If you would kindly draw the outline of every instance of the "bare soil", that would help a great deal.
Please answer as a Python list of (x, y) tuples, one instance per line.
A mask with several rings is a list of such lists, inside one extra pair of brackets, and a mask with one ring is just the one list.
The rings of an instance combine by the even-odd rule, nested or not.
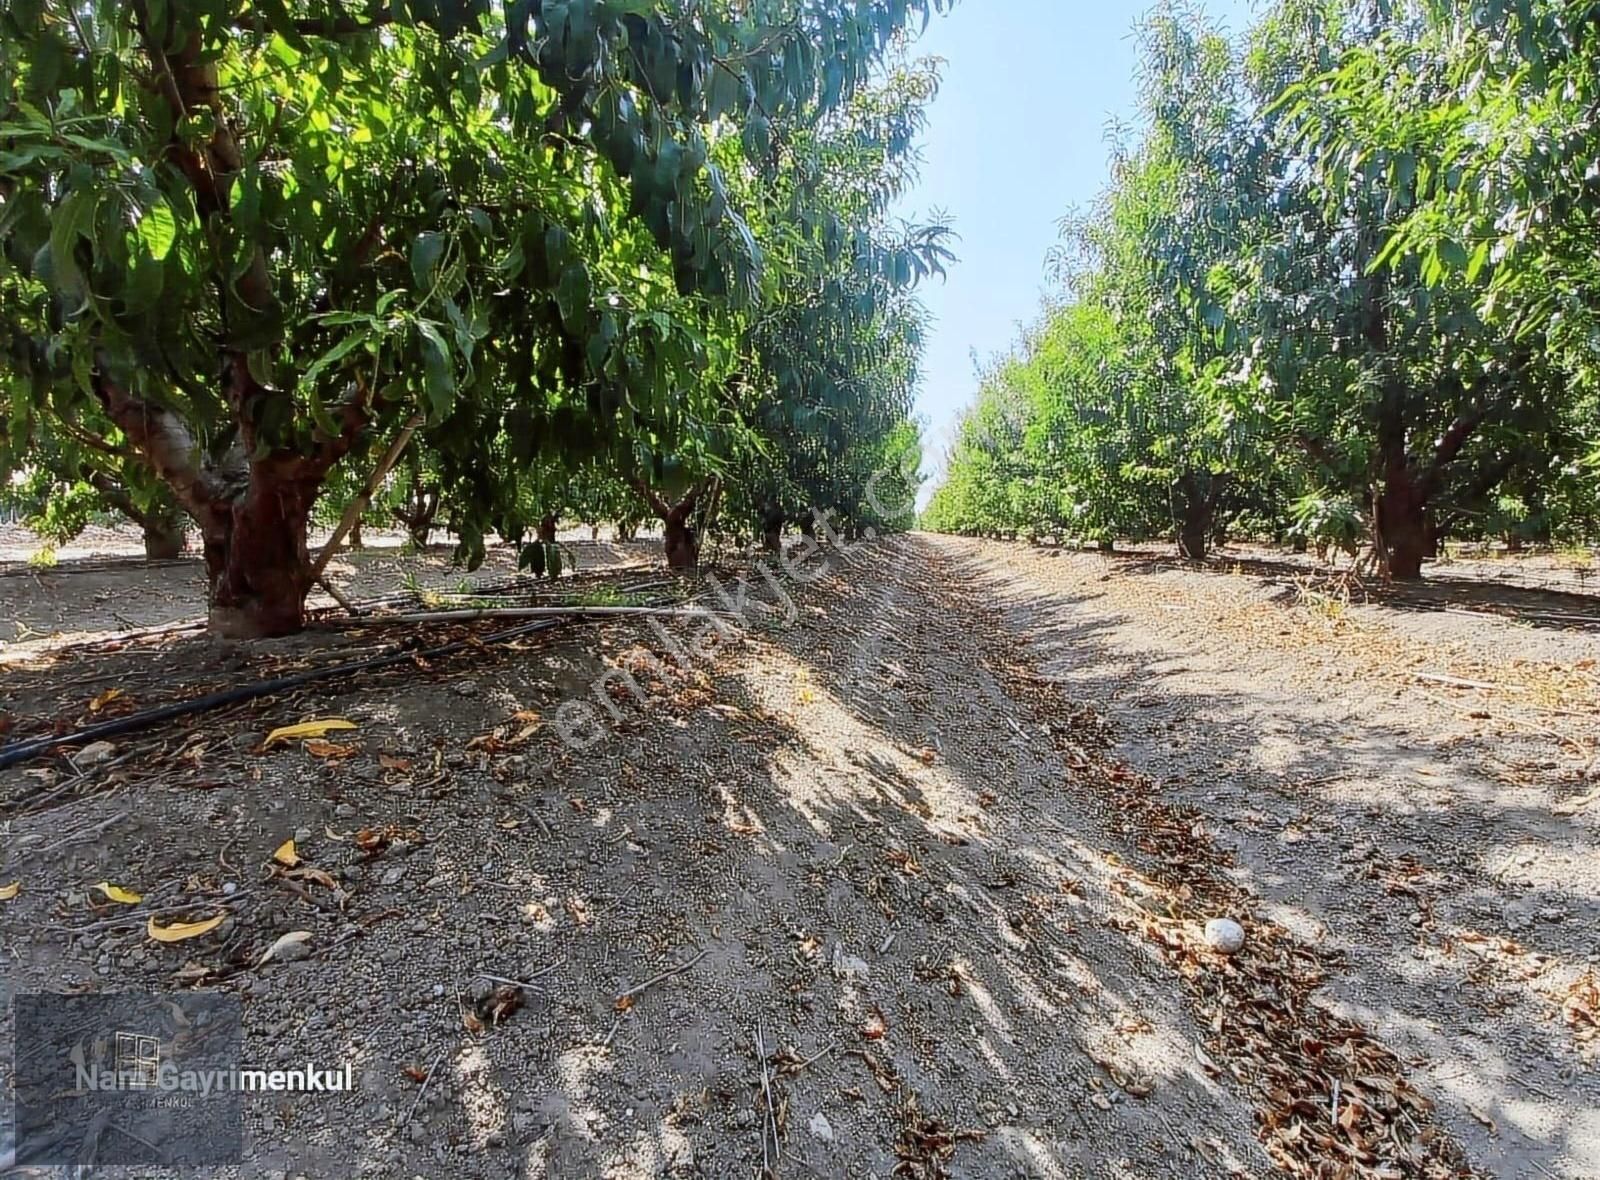
[[(1149, 553), (1108, 557), (920, 535), (859, 545), (752, 579), (747, 609), (708, 656), (685, 654), (709, 622), (579, 624), (387, 672), (331, 681), (119, 738), (90, 765), (58, 755), (0, 772), (0, 885), (22, 884), (0, 911), (15, 990), (223, 989), (244, 1000), (248, 1061), (355, 1063), (353, 1094), (251, 1096), (241, 1177), (759, 1175), (867, 1177), (1600, 1176), (1600, 1087), (1592, 981), (1600, 955), (1595, 751), (1600, 748), (1600, 606), (1576, 596), (1444, 580), (1370, 601), (1294, 562), (1236, 553), (1197, 569)], [(22, 737), (378, 649), (397, 637), (327, 623), (292, 641), (228, 645), (189, 631), (72, 649), (67, 640), (197, 616), (193, 568), (129, 566), (80, 572), (0, 577), (4, 623), (30, 629), (0, 668), (0, 709)], [(461, 578), (440, 556), (358, 555), (338, 575), (364, 595)], [(583, 579), (639, 584), (659, 546), (594, 546)], [(615, 704), (583, 750), (562, 740), (564, 703)], [(162, 946), (146, 936), (148, 919), (226, 919), (203, 938)], [(358, 728), (263, 748), (273, 727), (331, 716)], [(1240, 920), (1248, 942), (1232, 959), (1207, 949), (1201, 929), (1214, 916)], [(495, 624), (421, 628), (418, 642), (490, 635)], [(89, 889), (103, 880), (144, 894), (122, 907)], [(290, 838), (303, 864), (292, 874), (272, 856)], [(260, 962), (286, 932), (311, 936)]]

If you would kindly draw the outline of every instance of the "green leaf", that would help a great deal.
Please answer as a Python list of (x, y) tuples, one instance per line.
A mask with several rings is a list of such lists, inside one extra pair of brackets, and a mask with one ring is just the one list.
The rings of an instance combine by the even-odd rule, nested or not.
[(437, 421), (447, 417), (454, 408), (456, 382), (448, 346), (435, 324), (420, 319), (417, 324), (423, 350), (425, 391), (429, 400), (433, 418)]
[(308, 389), (312, 388), (323, 373), (335, 365), (368, 338), (366, 332), (353, 332), (344, 337), (319, 357), (306, 369), (301, 378), (301, 384)]
[(587, 272), (581, 263), (572, 263), (563, 272), (556, 294), (556, 299), (562, 320), (568, 331), (577, 334), (586, 322), (590, 303), (590, 286)]
[(165, 259), (171, 250), (176, 239), (176, 222), (170, 205), (163, 199), (153, 204), (145, 213), (138, 225), (139, 236), (153, 258), (159, 261)]
[(414, 281), (419, 292), (426, 291), (431, 285), (433, 273), (443, 253), (446, 240), (439, 234), (428, 231), (418, 235), (412, 246), (410, 256), (410, 265)]

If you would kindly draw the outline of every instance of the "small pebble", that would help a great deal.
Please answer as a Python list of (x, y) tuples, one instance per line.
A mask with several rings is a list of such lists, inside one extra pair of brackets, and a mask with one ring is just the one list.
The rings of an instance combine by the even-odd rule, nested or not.
[(1211, 949), (1226, 956), (1230, 956), (1238, 952), (1244, 945), (1247, 936), (1244, 929), (1238, 922), (1225, 918), (1217, 918), (1207, 922), (1205, 929), (1205, 941)]

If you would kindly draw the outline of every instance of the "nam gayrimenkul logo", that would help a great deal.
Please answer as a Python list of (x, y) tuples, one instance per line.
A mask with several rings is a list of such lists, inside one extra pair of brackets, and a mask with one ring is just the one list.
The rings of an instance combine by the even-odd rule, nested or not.
[[(250, 1088), (272, 1089), (269, 1073), (241, 1070), (242, 1024), (238, 998), (218, 993), (182, 992), (165, 995), (129, 994), (19, 994), (14, 998), (16, 1157), (17, 1166), (119, 1165), (202, 1166), (240, 1162), (243, 1150), (243, 1093)], [(348, 1086), (348, 1071), (315, 1070), (318, 1090), (325, 1088), (330, 1071)], [(304, 1089), (308, 1071), (298, 1070)]]

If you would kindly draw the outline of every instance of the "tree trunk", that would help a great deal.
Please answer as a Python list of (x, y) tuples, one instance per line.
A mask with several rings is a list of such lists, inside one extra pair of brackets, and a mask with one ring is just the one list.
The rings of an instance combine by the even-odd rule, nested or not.
[(1389, 575), (1395, 579), (1414, 580), (1421, 578), (1428, 542), (1425, 494), (1409, 466), (1403, 463), (1390, 466), (1378, 500), (1377, 513), (1378, 535), (1387, 554)]
[(664, 543), (669, 568), (677, 570), (692, 570), (698, 567), (699, 545), (689, 520), (689, 513), (692, 508), (692, 501), (686, 509), (683, 503), (673, 508), (664, 522), (665, 532)]
[(1179, 479), (1176, 490), (1180, 500), (1178, 507), (1178, 546), (1181, 555), (1188, 560), (1203, 561), (1207, 554), (1214, 528), (1218, 496), (1224, 477), (1206, 473), (1198, 474), (1192, 471), (1186, 473)]
[(347, 541), (348, 547), (352, 550), (359, 550), (364, 549), (364, 540), (359, 519), (352, 528), (348, 536)]
[(209, 628), (215, 633), (234, 638), (278, 637), (299, 632), (303, 624), (303, 602), (312, 585), (311, 564), (306, 541), (307, 522), (319, 487), (318, 481), (282, 478), (269, 461), (255, 466), (249, 486), (233, 501), (216, 505), (202, 526), (210, 588)]
[(411, 545), (416, 550), (425, 550), (428, 546), (434, 521), (440, 504), (440, 493), (437, 487), (424, 488), (415, 478), (405, 503), (402, 507), (391, 509), (391, 515), (405, 525)]
[(157, 509), (148, 514), (141, 523), (146, 558), (152, 560), (168, 560), (178, 558), (184, 551), (188, 519), (180, 512), (167, 513)]
[(537, 536), (539, 541), (546, 544), (554, 544), (557, 539), (558, 517), (556, 513), (549, 513), (542, 518), (539, 524)]
[(628, 483), (664, 524), (664, 547), (669, 568), (677, 570), (696, 570), (699, 563), (699, 541), (693, 524), (695, 510), (703, 494), (710, 489), (705, 485), (697, 486), (675, 504), (670, 504), (638, 477), (631, 477)]
[(770, 553), (779, 553), (782, 549), (782, 532), (786, 516), (781, 506), (775, 500), (769, 500), (763, 505), (760, 517), (764, 550)]
[(151, 561), (170, 561), (184, 553), (184, 538), (189, 530), (186, 517), (180, 513), (165, 513), (155, 510), (141, 522), (144, 533), (144, 555)]

